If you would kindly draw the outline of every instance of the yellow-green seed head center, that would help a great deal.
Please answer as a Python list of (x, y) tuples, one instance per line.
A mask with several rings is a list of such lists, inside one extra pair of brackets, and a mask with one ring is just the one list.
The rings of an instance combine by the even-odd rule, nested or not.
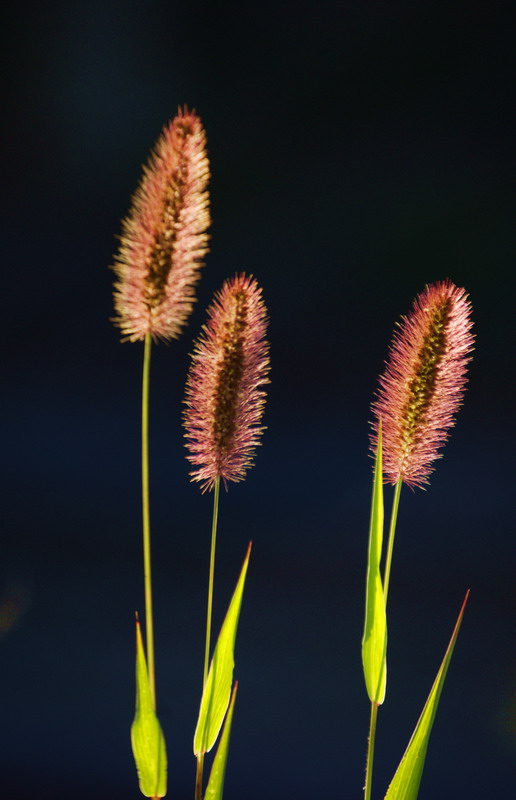
[(232, 298), (231, 316), (225, 321), (222, 337), (221, 356), (219, 363), (215, 395), (213, 422), (213, 437), (216, 450), (219, 454), (223, 454), (229, 447), (235, 432), (239, 391), (244, 367), (244, 334), (247, 323), (247, 315), (248, 311), (245, 292), (240, 290)]

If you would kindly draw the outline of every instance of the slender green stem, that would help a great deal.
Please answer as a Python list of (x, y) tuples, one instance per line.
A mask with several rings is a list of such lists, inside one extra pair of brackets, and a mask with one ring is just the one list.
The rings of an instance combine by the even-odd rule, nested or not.
[(385, 605), (387, 605), (387, 601), (389, 586), (392, 558), (394, 541), (398, 512), (402, 482), (401, 477), (396, 483), (394, 492), (390, 523), (388, 541), (384, 578), (384, 597)]
[(364, 800), (370, 800), (371, 796), (373, 766), (375, 742), (378, 705), (373, 701), (371, 705), (370, 726), (369, 733), (366, 772), (366, 777), (364, 791)]
[(202, 791), (203, 771), (204, 757), (204, 753), (200, 753), (197, 757), (196, 777), (195, 790), (195, 800), (202, 800)]
[[(211, 540), (209, 574), (206, 627), (205, 648), (203, 676), (203, 689), (206, 683), (208, 675), (211, 637), (212, 616), (214, 581), (215, 565), (216, 543), (220, 489), (220, 478), (217, 478), (215, 483), (214, 490), (213, 510)], [(204, 753), (200, 753), (197, 757), (195, 793), (195, 800), (202, 800), (202, 786), (204, 757)]]
[(149, 413), (149, 384), (152, 337), (148, 333), (145, 338), (142, 386), (142, 440), (141, 444), (142, 460), (142, 501), (143, 535), (144, 579), (145, 594), (146, 636), (147, 659), (150, 689), (154, 710), (156, 705), (153, 620), (152, 596), (151, 553), (150, 530), (149, 491), (148, 427)]
[(214, 580), (215, 564), (216, 542), (220, 488), (220, 478), (217, 477), (214, 488), (213, 515), (212, 524), (210, 556), (209, 577), (206, 627), (206, 629), (203, 681), (203, 688), (206, 683), (208, 674), (210, 650), (212, 615)]

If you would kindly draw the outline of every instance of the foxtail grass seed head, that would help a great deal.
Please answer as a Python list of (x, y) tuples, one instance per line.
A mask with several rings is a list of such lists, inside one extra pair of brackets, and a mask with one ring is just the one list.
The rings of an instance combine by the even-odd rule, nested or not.
[(429, 285), (415, 300), (411, 313), (402, 319), (394, 335), (385, 369), (379, 380), (380, 387), (372, 407), (375, 419), (371, 436), (371, 449), (376, 452), (379, 423), (381, 419), (383, 438), (383, 468), (385, 479), (394, 484), (400, 479), (412, 488), (427, 484), (433, 461), (441, 456), (437, 451), (446, 441), (456, 413), (461, 404), (466, 382), (466, 371), (473, 345), (471, 306), (465, 290), (457, 287), (449, 280)]
[(254, 454), (263, 429), (260, 425), (265, 403), (265, 393), (261, 387), (268, 383), (269, 363), (269, 348), (266, 340), (267, 312), (262, 299), (262, 291), (254, 278), (241, 274), (225, 282), (208, 309), (208, 320), (195, 346), (186, 388), (184, 420), (189, 460), (195, 468), (190, 474), (193, 481), (199, 481), (203, 491), (212, 489), (217, 479), (221, 477), (227, 487), (227, 481), (239, 481), (244, 479), (247, 469), (252, 466)]
[(206, 231), (210, 224), (208, 182), (210, 174), (206, 148), (206, 136), (199, 117), (185, 107), (164, 129), (152, 152), (132, 201), (132, 208), (122, 223), (119, 252), (115, 258), (114, 270), (117, 276), (114, 291), (116, 315), (115, 322), (121, 330), (125, 340), (133, 341), (142, 340), (149, 334), (154, 339), (171, 340), (179, 336), (193, 307), (195, 286), (207, 249), (208, 235)]

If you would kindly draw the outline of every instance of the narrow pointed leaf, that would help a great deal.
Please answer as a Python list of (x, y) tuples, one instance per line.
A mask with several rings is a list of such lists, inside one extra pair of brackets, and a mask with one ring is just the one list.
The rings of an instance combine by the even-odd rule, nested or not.
[(238, 582), (218, 638), (202, 697), (197, 725), (194, 737), (194, 755), (209, 752), (214, 745), (221, 727), (228, 707), (233, 679), (235, 641), (245, 581), (251, 548), (250, 543), (247, 552)]
[(136, 622), (136, 710), (134, 720), (131, 727), (131, 739), (133, 754), (135, 759), (141, 793), (147, 797), (160, 798), (166, 796), (167, 784), (167, 759), (165, 741), (159, 722), (153, 708), (142, 636), (139, 621)]
[(462, 606), (450, 641), (443, 660), (429, 695), (408, 746), (386, 794), (385, 800), (417, 800), (429, 739), (441, 693), (460, 627), (469, 593), (469, 589)]
[(204, 800), (222, 800), (226, 767), (233, 714), (237, 691), (238, 686), (238, 682), (235, 682), (220, 741), (212, 766)]
[(386, 687), (386, 656), (387, 626), (384, 596), (380, 567), (383, 538), (384, 514), (382, 470), (382, 433), (380, 425), (378, 436), (378, 442), (375, 466), (370, 522), (366, 587), (366, 600), (364, 632), (362, 642), (362, 658), (366, 687), (370, 700), (380, 705), (384, 702)]

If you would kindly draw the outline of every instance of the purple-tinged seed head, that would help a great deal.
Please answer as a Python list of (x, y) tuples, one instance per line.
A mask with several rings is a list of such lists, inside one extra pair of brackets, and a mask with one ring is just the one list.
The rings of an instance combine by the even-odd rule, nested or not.
[(133, 341), (142, 340), (149, 334), (154, 339), (168, 340), (178, 338), (192, 310), (202, 260), (207, 252), (208, 235), (206, 231), (210, 224), (208, 184), (210, 174), (206, 148), (206, 136), (199, 117), (185, 107), (164, 129), (152, 152), (132, 201), (132, 208), (122, 223), (120, 246), (113, 268), (117, 276), (114, 292), (116, 314), (115, 323), (121, 330), (125, 340)]
[(415, 300), (411, 313), (402, 319), (394, 333), (385, 369), (379, 380), (380, 386), (372, 408), (375, 419), (371, 436), (371, 449), (376, 452), (379, 420), (382, 420), (383, 470), (386, 481), (394, 484), (400, 479), (412, 488), (427, 484), (434, 460), (440, 457), (438, 450), (446, 441), (456, 413), (461, 404), (466, 382), (466, 371), (474, 341), (472, 332), (471, 307), (466, 290), (456, 287), (449, 279), (429, 285)]
[(184, 422), (189, 461), (196, 467), (190, 474), (192, 480), (201, 482), (202, 491), (213, 489), (217, 479), (221, 478), (226, 486), (229, 481), (244, 480), (247, 469), (253, 465), (253, 459), (263, 428), (260, 423), (263, 414), (266, 394), (261, 387), (269, 382), (269, 347), (266, 340), (267, 312), (262, 299), (262, 291), (254, 278), (241, 274), (225, 282), (208, 309), (208, 319), (195, 346), (186, 387)]

